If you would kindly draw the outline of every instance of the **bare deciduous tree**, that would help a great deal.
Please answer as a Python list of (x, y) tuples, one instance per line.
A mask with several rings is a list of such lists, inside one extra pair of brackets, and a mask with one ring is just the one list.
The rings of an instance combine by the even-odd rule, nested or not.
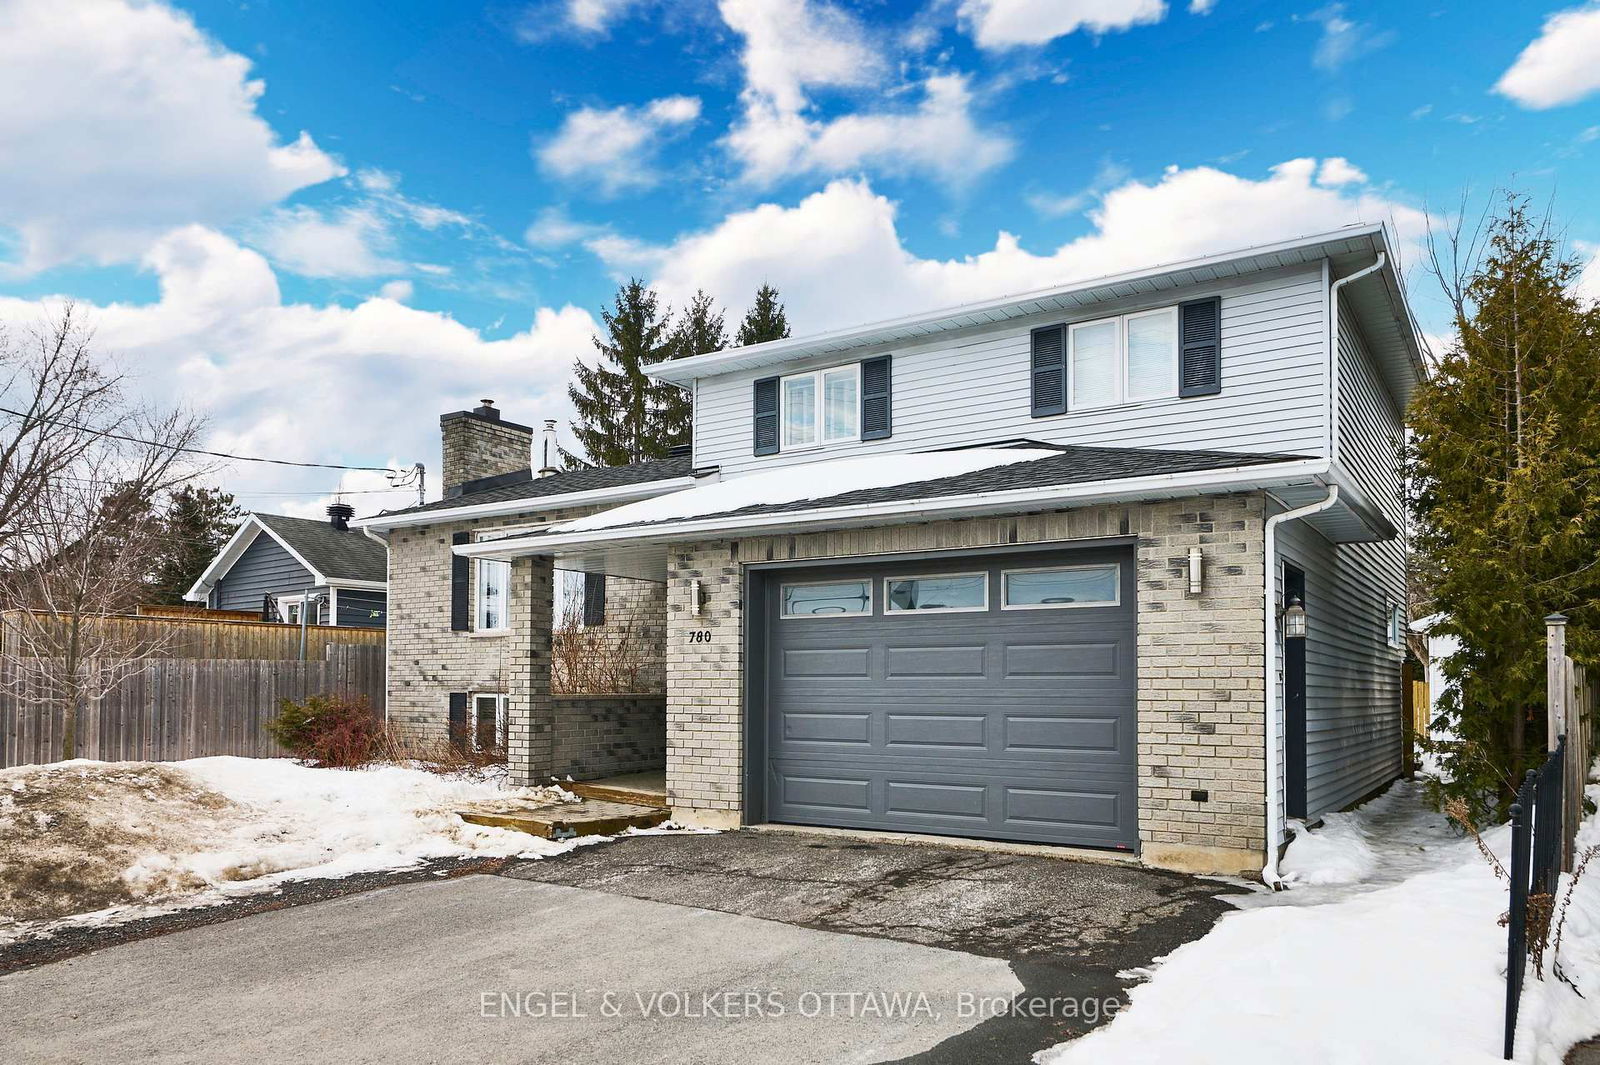
[(36, 347), (25, 352), (0, 345), (0, 371), (8, 375), (0, 399), (0, 607), (6, 608), (0, 673), (11, 696), (36, 713), (61, 712), (61, 756), (74, 757), (82, 713), (159, 650), (161, 628), (113, 624), (109, 615), (132, 612), (149, 581), (164, 531), (155, 503), (197, 473), (185, 452), (197, 442), (204, 423), (182, 410), (157, 410), (131, 399), (120, 376), (107, 368), (92, 350), (92, 335), (67, 306), (51, 326), (34, 334)]

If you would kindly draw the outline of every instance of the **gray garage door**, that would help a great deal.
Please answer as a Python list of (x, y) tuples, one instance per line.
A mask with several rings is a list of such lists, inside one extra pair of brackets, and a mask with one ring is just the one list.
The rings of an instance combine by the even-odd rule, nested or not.
[(768, 818), (772, 821), (1126, 848), (1136, 848), (1136, 717), (1134, 568), (1131, 549), (1120, 546), (1038, 555), (992, 554), (962, 559), (775, 571), (766, 578), (765, 698)]

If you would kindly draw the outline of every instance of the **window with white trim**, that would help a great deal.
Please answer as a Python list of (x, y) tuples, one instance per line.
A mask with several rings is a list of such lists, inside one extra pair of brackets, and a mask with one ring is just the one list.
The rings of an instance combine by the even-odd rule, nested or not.
[(1109, 564), (1008, 570), (1003, 573), (1002, 609), (1045, 609), (1118, 605), (1120, 601), (1120, 566), (1114, 562)]
[(1179, 389), (1179, 349), (1178, 308), (1172, 307), (1073, 324), (1068, 329), (1068, 410), (1085, 410), (1176, 397)]
[(479, 559), (476, 563), (476, 631), (483, 632), (505, 631), (509, 629), (508, 605), (511, 564), (503, 560)]
[(1387, 640), (1389, 647), (1399, 649), (1404, 647), (1405, 616), (1403, 607), (1392, 602), (1388, 605), (1387, 628)]
[(786, 618), (846, 615), (868, 615), (872, 613), (872, 581), (868, 579), (784, 584), (781, 589), (782, 603), (782, 616)]
[(500, 749), (505, 747), (508, 730), (508, 695), (501, 693), (477, 693), (472, 696), (472, 720), (471, 737), (474, 750)]
[(783, 451), (859, 440), (860, 396), (859, 363), (782, 377), (779, 384), (781, 443)]

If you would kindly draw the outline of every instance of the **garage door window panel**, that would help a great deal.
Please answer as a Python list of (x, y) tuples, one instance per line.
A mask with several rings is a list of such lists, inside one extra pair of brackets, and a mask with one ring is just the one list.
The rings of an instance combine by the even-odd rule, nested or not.
[(1120, 605), (1120, 567), (1114, 563), (1109, 565), (1056, 567), (1005, 571), (1003, 575), (1003, 609), (1056, 609), (1113, 606)]
[(870, 615), (872, 611), (872, 581), (864, 579), (832, 582), (808, 582), (782, 585), (782, 616), (787, 619), (817, 617), (833, 617), (853, 615)]
[(945, 613), (983, 611), (988, 609), (988, 578), (986, 573), (967, 573), (939, 575), (886, 578), (884, 582), (885, 612), (893, 614), (938, 612)]

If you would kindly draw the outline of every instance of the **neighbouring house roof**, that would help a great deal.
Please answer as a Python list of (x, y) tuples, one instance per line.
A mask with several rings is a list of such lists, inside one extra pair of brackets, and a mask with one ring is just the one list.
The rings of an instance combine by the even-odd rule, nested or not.
[(596, 467), (573, 470), (536, 478), (529, 470), (469, 483), (461, 494), (422, 505), (359, 519), (352, 525), (377, 529), (452, 520), (461, 517), (524, 512), (538, 506), (556, 507), (594, 502), (635, 499), (692, 486), (692, 457), (684, 455), (618, 467)]
[(1406, 302), (1392, 235), (1384, 223), (1371, 223), (1072, 283), (822, 333), (727, 349), (653, 365), (647, 372), (661, 380), (685, 386), (697, 378), (734, 371), (755, 369), (802, 359), (925, 340), (933, 335), (1055, 312), (1069, 315), (1080, 308), (1110, 299), (1149, 295), (1283, 267), (1328, 262), (1332, 280), (1369, 266), (1380, 252), (1388, 259), (1383, 269), (1346, 291), (1351, 305), (1363, 323), (1366, 338), (1393, 393), (1404, 403), (1414, 382), (1426, 375), (1416, 325)]
[(356, 529), (336, 530), (326, 519), (309, 519), (251, 512), (185, 596), (190, 601), (204, 601), (218, 580), (222, 579), (255, 540), (262, 535), (270, 536), (304, 567), (316, 585), (330, 584), (381, 588), (387, 581), (387, 548)]
[(776, 531), (822, 521), (843, 525), (865, 521), (916, 520), (970, 513), (1018, 511), (1067, 503), (1077, 487), (1095, 488), (1111, 498), (1147, 498), (1193, 494), (1210, 486), (1227, 490), (1278, 483), (1311, 485), (1326, 468), (1325, 460), (1289, 455), (1058, 445), (1021, 441), (1014, 447), (994, 447), (835, 460), (744, 476), (613, 509), (532, 532), (515, 533), (462, 547), (460, 554), (543, 553), (552, 547), (598, 540), (652, 539), (714, 531)]

